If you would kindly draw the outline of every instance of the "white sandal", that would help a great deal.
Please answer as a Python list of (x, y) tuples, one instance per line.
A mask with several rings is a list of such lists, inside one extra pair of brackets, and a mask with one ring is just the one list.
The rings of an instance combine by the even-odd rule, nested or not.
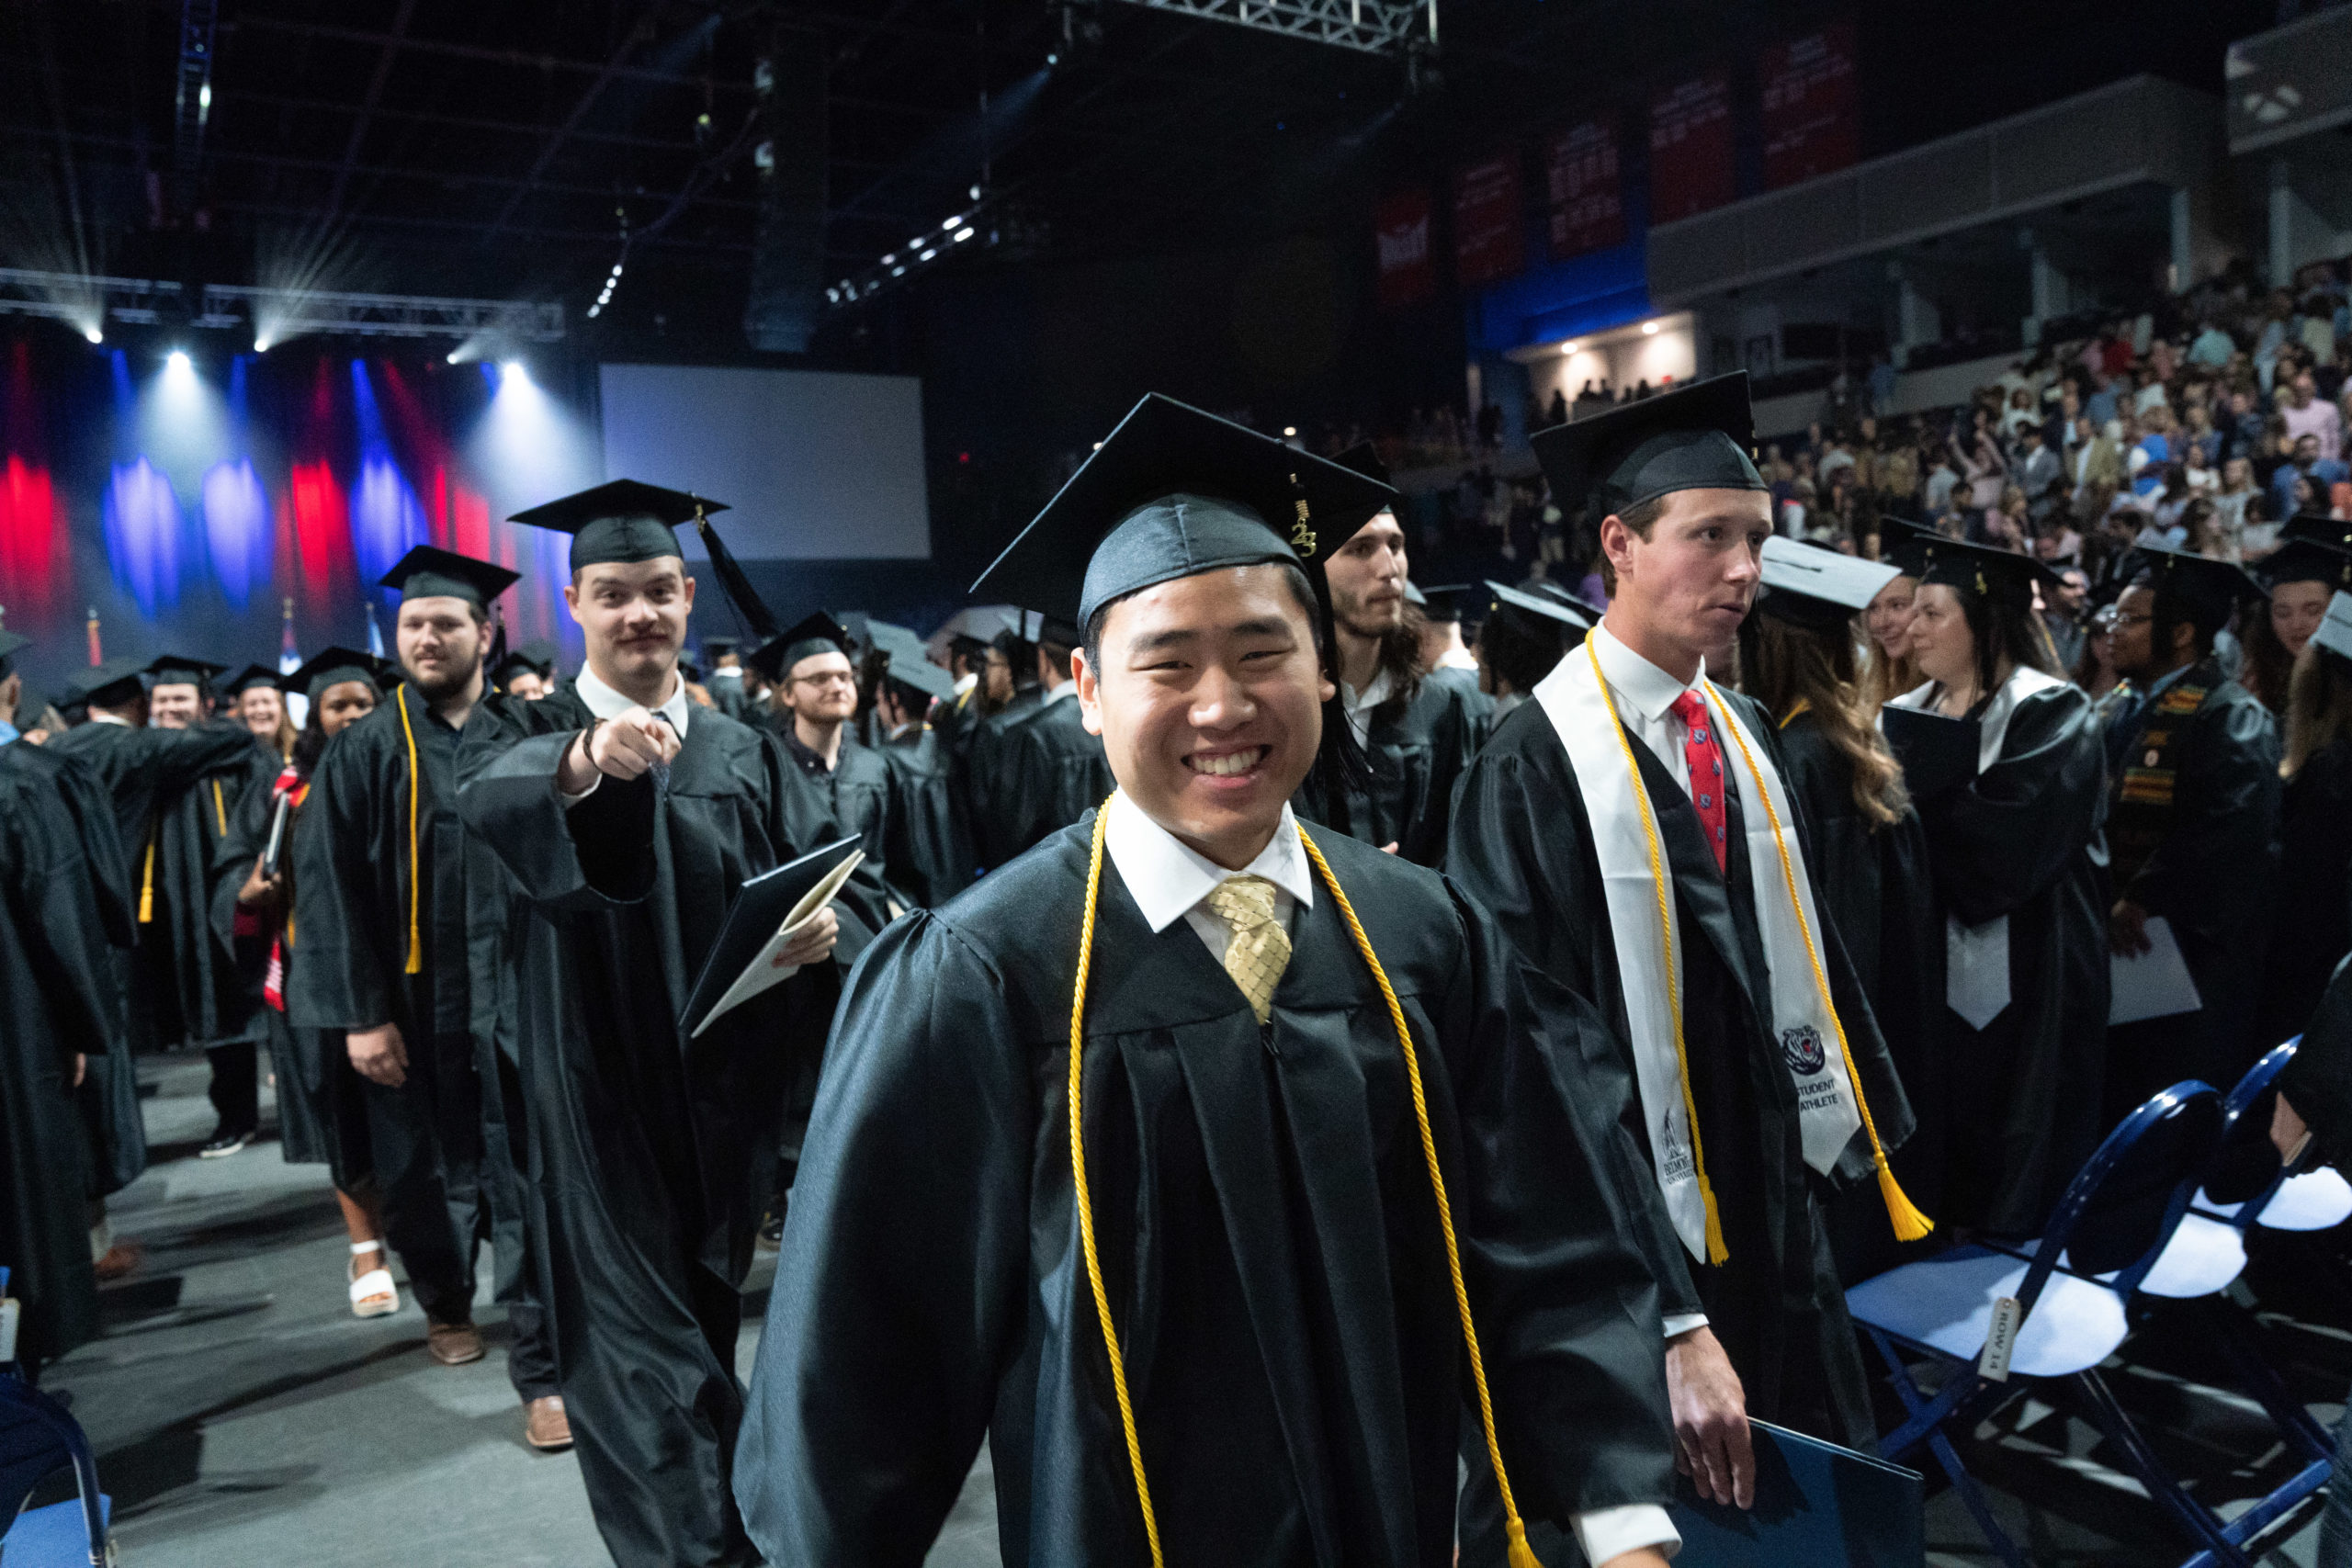
[[(360, 1273), (351, 1280), (348, 1288), (352, 1311), (356, 1317), (368, 1318), (390, 1314), (399, 1311), (400, 1302), (397, 1286), (389, 1269), (379, 1261), (377, 1267)], [(351, 1244), (350, 1250), (355, 1258), (368, 1252), (383, 1253), (382, 1242)]]

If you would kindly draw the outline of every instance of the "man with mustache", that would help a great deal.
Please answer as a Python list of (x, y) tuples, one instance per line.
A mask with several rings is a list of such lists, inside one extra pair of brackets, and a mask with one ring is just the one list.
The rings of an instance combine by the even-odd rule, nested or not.
[[(1647, 1255), (1662, 1294), (1679, 1462), (1712, 1500), (1749, 1505), (1754, 1479), (1749, 1415), (1852, 1446), (1874, 1440), (1868, 1393), (1822, 1216), (1836, 1186), (1869, 1181), (1913, 1122), (1876, 1026), (1808, 869), (1804, 831), (1782, 779), (1775, 728), (1752, 703), (1708, 680), (1709, 651), (1732, 641), (1760, 581), (1760, 545), (1772, 534), (1769, 494), (1751, 460), (1752, 425), (1744, 373), (1702, 382), (1536, 436), (1553, 491), (1570, 511), (1589, 504), (1615, 581), (1606, 615), (1502, 724), (1466, 775), (1446, 864), (1533, 968), (1595, 1004), (1611, 1025), (1619, 1096), (1605, 1109), (1636, 1173)], [(1889, 1178), (1880, 1177), (1897, 1235), (1925, 1233)], [(1499, 1561), (1466, 1529), (1464, 1564)]]
[(461, 734), (482, 722), (492, 603), (520, 578), (490, 563), (421, 546), (396, 565), (381, 585), (401, 594), (394, 635), (403, 683), (334, 739), (320, 758), (298, 831), (295, 911), (302, 960), (291, 969), (288, 1011), (312, 1028), (344, 1030), (350, 1063), (362, 1077), (386, 1236), (403, 1260), (428, 1325), (428, 1352), (444, 1366), (480, 1360), (486, 1349), (471, 1314), (478, 1246), (490, 1241), (514, 1338), (507, 1371), (526, 1412), (526, 1440), (545, 1450), (571, 1443), (554, 1366), (551, 1334), (532, 1283), (511, 1095), (503, 1092), (492, 1039), (493, 976), (474, 972), (475, 947), (500, 929), (504, 906), (494, 863), (467, 834), (457, 812), (457, 763)]
[(880, 879), (864, 867), (845, 892), (779, 960), (799, 972), (687, 1036), (679, 1017), (742, 883), (842, 836), (775, 736), (689, 702), (678, 667), (695, 592), (673, 527), (697, 522), (718, 574), (752, 626), (775, 626), (704, 518), (723, 506), (625, 479), (518, 513), (514, 521), (571, 533), (567, 604), (585, 637), (585, 664), (571, 683), (537, 703), (494, 698), (464, 739), (458, 807), (504, 868), (513, 912), (490, 965), (501, 978), (502, 1047), (516, 1064), (532, 1145), (530, 1207), (544, 1237), (562, 1390), (578, 1424), (578, 1456), (600, 1533), (621, 1568), (753, 1562), (728, 1488), (742, 1395), (732, 1369), (755, 1230), (772, 1191), (788, 1093), (813, 1075), (839, 985), (834, 943), (885, 923)]

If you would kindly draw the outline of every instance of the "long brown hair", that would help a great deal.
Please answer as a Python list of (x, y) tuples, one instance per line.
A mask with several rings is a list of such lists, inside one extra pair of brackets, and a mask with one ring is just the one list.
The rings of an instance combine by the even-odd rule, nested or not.
[(1913, 657), (1907, 653), (1898, 659), (1890, 659), (1873, 638), (1870, 645), (1860, 684), (1861, 697), (1872, 715), (1888, 702), (1926, 683), (1926, 677), (1918, 669)]
[(2238, 680), (2271, 713), (2284, 716), (2291, 700), (2290, 684), (2301, 661), (2280, 641), (2265, 605), (2258, 605), (2255, 612), (2244, 617), (2245, 661)]
[(2285, 705), (2285, 742), (2280, 768), (2281, 776), (2291, 779), (2313, 755), (2333, 742), (2352, 737), (2352, 661), (2322, 648), (2313, 640), (2295, 659)]
[(1762, 703), (1777, 723), (1784, 725), (1801, 712), (1810, 713), (1835, 750), (1849, 761), (1855, 805), (1867, 830), (1874, 832), (1897, 821), (1909, 807), (1900, 766), (1872, 722), (1874, 710), (1857, 684), (1854, 642), (1849, 628), (1820, 631), (1796, 626), (1770, 614), (1750, 615), (1742, 636), (1744, 689)]

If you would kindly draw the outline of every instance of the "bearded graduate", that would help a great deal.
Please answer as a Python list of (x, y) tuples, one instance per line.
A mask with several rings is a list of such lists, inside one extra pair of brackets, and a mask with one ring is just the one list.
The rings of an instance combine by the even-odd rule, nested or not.
[(1285, 804), (1322, 751), (1329, 677), (1317, 604), (1286, 537), (1295, 519), (1337, 543), (1385, 502), (1385, 487), (1156, 396), (1134, 412), (983, 580), (1082, 626), (1076, 701), (1107, 748), (1119, 791), (1103, 806), (945, 906), (892, 926), (851, 977), (806, 1146), (757, 1366), (736, 1484), (754, 1540), (777, 1563), (920, 1564), (985, 1437), (992, 1442), (1002, 1558), (1019, 1563), (1449, 1565), (1461, 1427), (1523, 1516), (1577, 1527), (1596, 1564), (1656, 1566), (1679, 1540), (1661, 1507), (1671, 1483), (1653, 1292), (1572, 1105), (1589, 1015), (1565, 996), (1539, 1015), (1475, 909), (1438, 874), (1329, 830), (1303, 829)]
[(1636, 1092), (1608, 1107), (1639, 1171), (1646, 1253), (1660, 1283), (1680, 1461), (1705, 1496), (1747, 1505), (1753, 1475), (1748, 1415), (1852, 1447), (1874, 1440), (1869, 1395), (1824, 1226), (1824, 1202), (1838, 1188), (1877, 1181), (1898, 1235), (1927, 1229), (1886, 1170), (1883, 1153), (1908, 1136), (1913, 1117), (1827, 908), (1773, 723), (1751, 702), (1707, 680), (1705, 652), (1733, 640), (1759, 583), (1759, 547), (1771, 533), (1768, 494), (1748, 457), (1751, 429), (1745, 376), (1735, 374), (1539, 434), (1537, 446), (1555, 496), (1595, 515), (1615, 592), (1602, 621), (1499, 727), (1468, 773), (1456, 810), (1448, 869), (1530, 963), (1565, 989), (1591, 996), (1611, 1028), (1608, 1056)]
[[(689, 703), (677, 668), (696, 591), (672, 528), (725, 508), (679, 492), (620, 479), (518, 514), (514, 520), (572, 534), (567, 604), (586, 636), (586, 664), (570, 683), (537, 703), (494, 699), (460, 756), (459, 811), (508, 871), (514, 913), (496, 956), (532, 1145), (529, 1204), (548, 1260), (542, 1277), (559, 1332), (557, 1360), (592, 1508), (606, 1546), (622, 1568), (752, 1562), (727, 1487), (742, 1397), (733, 1371), (741, 1300), (795, 1072), (812, 1070), (839, 984), (831, 960), (838, 925), (830, 908), (782, 956), (800, 972), (686, 1039), (679, 1016), (741, 884), (835, 838), (829, 813), (773, 735)], [(753, 625), (773, 624), (706, 523), (714, 568)], [(870, 926), (881, 923), (881, 884), (862, 870), (842, 902)]]
[(850, 733), (858, 705), (858, 688), (849, 634), (833, 616), (820, 609), (764, 644), (751, 656), (750, 666), (774, 684), (775, 697), (769, 721), (799, 773), (826, 803), (841, 836), (857, 835), (878, 872), (884, 865), (892, 799), (889, 772), (882, 757)]

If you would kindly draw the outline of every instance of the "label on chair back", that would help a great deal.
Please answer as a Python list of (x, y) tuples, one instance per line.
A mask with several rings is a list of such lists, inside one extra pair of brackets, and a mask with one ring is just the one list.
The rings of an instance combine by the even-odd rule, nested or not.
[(12, 1298), (0, 1298), (0, 1364), (11, 1362), (17, 1359), (16, 1345), (21, 1308), (19, 1302)]
[(2011, 1359), (2022, 1315), (2021, 1304), (2017, 1298), (2005, 1296), (1997, 1299), (1993, 1311), (1988, 1336), (1979, 1358), (1978, 1370), (1980, 1375), (1989, 1381), (2006, 1382), (2008, 1376)]

